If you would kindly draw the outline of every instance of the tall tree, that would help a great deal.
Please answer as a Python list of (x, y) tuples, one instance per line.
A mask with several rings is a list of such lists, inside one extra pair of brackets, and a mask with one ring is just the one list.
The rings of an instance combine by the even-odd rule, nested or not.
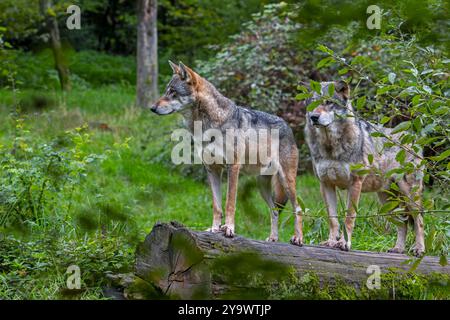
[(137, 94), (136, 105), (143, 107), (149, 107), (158, 95), (158, 72), (157, 39), (157, 0), (137, 0), (137, 13), (138, 17), (137, 38)]
[(59, 30), (58, 23), (55, 12), (52, 9), (52, 0), (39, 0), (41, 14), (44, 16), (45, 25), (50, 35), (51, 46), (55, 62), (55, 67), (58, 73), (60, 83), (62, 90), (66, 91), (70, 90), (69, 70), (65, 61), (61, 43)]

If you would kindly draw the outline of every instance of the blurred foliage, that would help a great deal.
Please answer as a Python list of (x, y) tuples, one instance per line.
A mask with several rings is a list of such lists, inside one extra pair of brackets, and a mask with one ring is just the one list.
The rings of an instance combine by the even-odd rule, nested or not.
[[(25, 241), (10, 236), (0, 239), (0, 299), (42, 299), (44, 294), (48, 298), (58, 299), (91, 298), (99, 299), (103, 298), (101, 286), (107, 284), (105, 273), (128, 271), (134, 255), (133, 249), (121, 246), (120, 239), (109, 237), (100, 242), (86, 238), (82, 239), (61, 241), (56, 237), (46, 237)], [(76, 265), (80, 268), (82, 285), (81, 290), (71, 290), (65, 289), (67, 276), (66, 271), (70, 265)]]
[(266, 287), (269, 294), (269, 299), (308, 300), (359, 300), (363, 299), (372, 300), (391, 300), (395, 299), (406, 300), (432, 299), (441, 300), (448, 299), (450, 291), (450, 278), (446, 275), (439, 274), (421, 275), (411, 272), (400, 272), (397, 270), (391, 270), (381, 274), (381, 287), (378, 289), (370, 290), (364, 285), (358, 288), (352, 285), (350, 285), (341, 278), (337, 276), (333, 283), (325, 283), (321, 282), (318, 276), (313, 273), (308, 273), (298, 276), (293, 269), (287, 275), (287, 279)]
[(183, 0), (179, 1), (167, 0), (161, 0), (159, 3), (159, 44), (163, 51), (168, 51), (162, 55), (167, 55), (175, 61), (180, 60), (191, 65), (196, 60), (209, 58), (217, 50), (219, 46), (229, 41), (229, 36), (239, 32), (243, 21), (250, 19), (252, 13), (258, 13), (266, 4), (275, 1), (263, 0), (248, 0), (244, 1), (236, 0), (225, 1), (217, 0)]
[[(194, 59), (205, 59), (210, 57), (218, 46), (228, 41), (229, 36), (239, 31), (242, 21), (249, 19), (252, 13), (260, 11), (266, 3), (271, 1), (250, 0), (246, 1), (234, 0), (224, 2), (217, 0), (210, 1), (202, 0), (162, 0), (158, 2), (159, 53), (162, 73), (168, 74), (170, 70), (166, 63), (167, 59), (182, 60), (188, 64), (193, 63)], [(60, 0), (54, 2), (52, 10), (57, 17), (62, 41), (66, 47), (77, 51), (92, 50), (121, 55), (133, 55), (136, 50), (136, 26), (137, 22), (135, 2), (123, 0), (78, 0), (72, 1)], [(43, 26), (42, 18), (39, 14), (38, 2), (19, 0), (5, 0), (0, 3), (0, 25), (8, 29), (5, 38), (12, 43), (15, 48), (36, 51), (40, 51), (48, 40), (49, 36)], [(65, 25), (67, 17), (66, 9), (71, 4), (78, 5), (81, 10), (81, 30), (68, 30)]]
[[(130, 56), (123, 56), (111, 55), (95, 51), (87, 51), (75, 52), (72, 50), (65, 50), (71, 73), (71, 81), (73, 86), (77, 88), (82, 88), (97, 87), (114, 84), (124, 86), (124, 87), (134, 85), (136, 80), (136, 63), (134, 58)], [(14, 70), (20, 70), (20, 72), (16, 72), (15, 81), (16, 86), (20, 88), (50, 89), (55, 90), (59, 88), (59, 82), (58, 75), (54, 67), (53, 56), (50, 49), (46, 49), (34, 54), (27, 52), (8, 50), (9, 58), (11, 62), (7, 66), (14, 66)], [(7, 86), (10, 80), (9, 73), (3, 72), (0, 76), (0, 85)]]

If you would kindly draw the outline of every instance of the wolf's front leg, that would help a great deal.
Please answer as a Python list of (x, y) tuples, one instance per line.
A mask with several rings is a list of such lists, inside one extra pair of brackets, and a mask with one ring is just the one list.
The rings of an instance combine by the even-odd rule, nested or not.
[(328, 215), (329, 219), (329, 236), (327, 241), (321, 243), (321, 244), (329, 247), (336, 248), (340, 245), (338, 244), (339, 232), (339, 225), (337, 213), (337, 200), (335, 187), (321, 182), (320, 187), (321, 192), (326, 205)]
[(222, 221), (222, 201), (221, 186), (221, 182), (222, 170), (207, 169), (208, 181), (212, 192), (213, 208), (213, 222), (212, 227), (207, 231), (216, 232), (220, 232), (220, 228)]
[(240, 168), (240, 164), (233, 164), (228, 167), (228, 186), (226, 204), (225, 221), (225, 225), (222, 226), (221, 229), (224, 233), (226, 237), (233, 237), (235, 229), (235, 211), (237, 191), (239, 175)]

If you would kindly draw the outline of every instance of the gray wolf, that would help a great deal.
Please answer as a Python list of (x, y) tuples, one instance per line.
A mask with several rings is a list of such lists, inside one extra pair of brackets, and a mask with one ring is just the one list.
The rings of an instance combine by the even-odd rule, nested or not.
[[(377, 192), (380, 201), (385, 204), (393, 194), (405, 200), (400, 202), (404, 207), (404, 216), (397, 228), (397, 240), (395, 246), (388, 252), (397, 253), (404, 253), (408, 224), (408, 220), (413, 221), (415, 233), (415, 244), (412, 250), (414, 255), (420, 256), (425, 252), (424, 237), (424, 225), (421, 207), (421, 196), (423, 187), (422, 178), (423, 172), (416, 172), (399, 177), (393, 174), (391, 178), (385, 178), (385, 173), (401, 166), (396, 160), (396, 154), (401, 150), (397, 144), (389, 147), (383, 145), (388, 141), (385, 137), (374, 137), (370, 134), (375, 131), (382, 132), (394, 141), (398, 141), (400, 134), (392, 134), (392, 130), (375, 125), (356, 117), (349, 98), (349, 86), (343, 81), (333, 82), (334, 92), (332, 98), (324, 98), (332, 88), (330, 82), (321, 82), (321, 94), (314, 92), (306, 102), (308, 105), (314, 101), (321, 100), (320, 104), (307, 114), (307, 123), (305, 127), (305, 137), (311, 153), (314, 171), (320, 182), (321, 192), (326, 205), (329, 217), (329, 239), (322, 244), (348, 251), (351, 247), (351, 238), (355, 223), (357, 208), (361, 192)], [(346, 240), (343, 233), (339, 236), (339, 225), (337, 217), (337, 209), (336, 188), (348, 190), (347, 205), (347, 213), (345, 222)], [(418, 164), (420, 160), (407, 152), (406, 161)], [(365, 170), (360, 171), (361, 175), (357, 173), (354, 165), (362, 165)], [(398, 186), (394, 188), (393, 181)]]
[[(152, 111), (159, 115), (165, 115), (178, 112), (183, 115), (187, 128), (193, 133), (195, 121), (201, 121), (203, 131), (210, 129), (218, 130), (225, 136), (228, 129), (238, 129), (244, 132), (250, 129), (276, 129), (279, 133), (279, 141), (278, 158), (271, 157), (268, 165), (275, 169), (274, 173), (270, 175), (261, 174), (261, 170), (264, 165), (259, 159), (253, 164), (237, 161), (256, 143), (259, 147), (260, 142), (249, 139), (236, 139), (231, 163), (203, 163), (206, 169), (209, 183), (212, 192), (213, 212), (213, 222), (210, 231), (215, 232), (223, 232), (226, 237), (233, 237), (235, 230), (235, 209), (238, 181), (240, 172), (257, 176), (260, 193), (268, 205), (271, 211), (271, 231), (267, 241), (278, 241), (278, 218), (280, 211), (289, 199), (295, 211), (295, 234), (290, 241), (294, 244), (301, 245), (303, 240), (302, 229), (302, 212), (297, 202), (296, 195), (296, 178), (298, 162), (298, 151), (292, 131), (285, 121), (278, 117), (267, 113), (238, 106), (232, 101), (224, 96), (209, 82), (181, 62), (177, 65), (169, 61), (173, 74), (162, 97), (151, 107)], [(221, 178), (223, 171), (227, 172), (228, 184), (225, 209), (225, 223), (222, 224)], [(215, 142), (202, 142), (205, 147)]]

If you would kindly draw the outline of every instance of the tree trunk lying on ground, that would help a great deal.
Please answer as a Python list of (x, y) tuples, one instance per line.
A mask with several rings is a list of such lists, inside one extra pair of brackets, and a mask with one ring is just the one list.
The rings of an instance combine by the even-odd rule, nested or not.
[[(422, 290), (429, 285), (438, 285), (440, 292), (445, 292), (449, 288), (450, 266), (440, 266), (438, 257), (425, 257), (420, 260), (405, 255), (356, 251), (345, 252), (325, 247), (307, 245), (300, 247), (285, 243), (277, 243), (252, 240), (237, 236), (231, 239), (227, 238), (220, 234), (192, 231), (175, 222), (169, 223), (157, 223), (138, 249), (136, 255), (135, 276), (139, 283), (146, 283), (140, 288), (151, 287), (165, 297), (189, 299), (202, 298), (355, 298), (392, 298), (401, 297), (402, 284), (397, 281), (402, 277)], [(369, 290), (367, 286), (368, 279), (378, 266), (381, 273), (381, 288), (377, 290)], [(128, 298), (138, 297), (132, 293), (140, 290), (135, 288), (128, 291)], [(368, 282), (376, 287), (376, 277), (373, 273)], [(153, 297), (141, 291), (137, 296), (144, 297)]]

